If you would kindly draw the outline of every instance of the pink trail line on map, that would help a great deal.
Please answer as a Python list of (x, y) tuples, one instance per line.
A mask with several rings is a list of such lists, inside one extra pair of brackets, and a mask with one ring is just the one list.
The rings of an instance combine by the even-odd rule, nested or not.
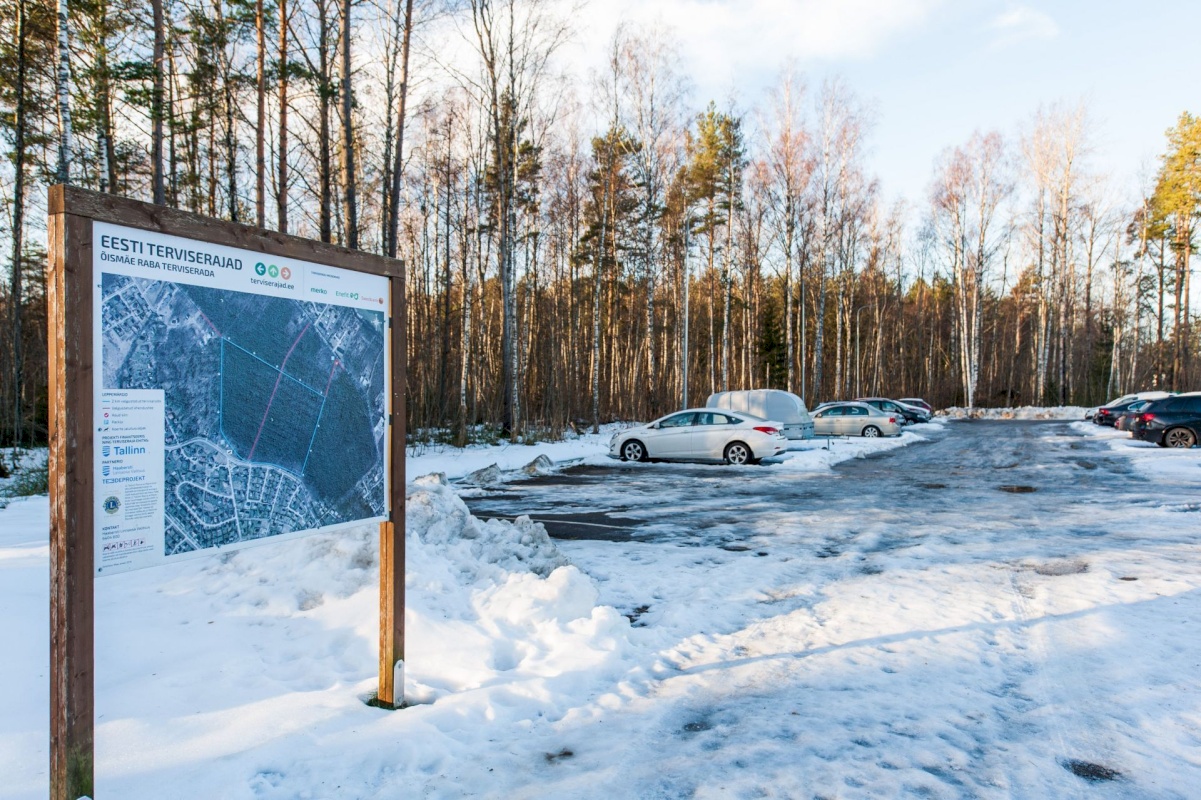
[(202, 310), (200, 314), (206, 323), (220, 336), (222, 336), (221, 332), (213, 323)]
[(309, 322), (302, 330), (286, 354), (279, 368), (279, 374), (268, 403), (254, 441), (247, 457), (247, 461), (252, 460), (258, 442), (266, 422), (277, 391), (283, 376), (285, 367), (287, 362), (295, 348), (306, 333), (312, 322)]

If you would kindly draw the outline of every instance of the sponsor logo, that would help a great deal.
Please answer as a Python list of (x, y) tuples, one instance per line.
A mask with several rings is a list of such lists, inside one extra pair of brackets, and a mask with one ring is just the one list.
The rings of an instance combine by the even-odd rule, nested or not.
[(290, 268), (286, 267), (282, 267), (280, 270), (280, 277), (285, 280), (289, 280), (291, 277), (291, 272)]
[(274, 278), (279, 277), (279, 268), (273, 264), (268, 266), (267, 272), (269, 277)]
[(262, 276), (266, 274), (267, 268), (265, 264), (261, 262), (257, 262), (255, 266), (255, 271), (257, 275)]
[(111, 515), (115, 514), (120, 510), (121, 504), (120, 500), (115, 496), (109, 496), (104, 501), (102, 506), (105, 512)]
[(349, 292), (335, 291), (335, 295), (338, 297), (350, 299), (355, 300), (359, 300), (360, 296), (358, 292)]
[(102, 457), (108, 458), (110, 455), (111, 450), (109, 445), (102, 445)]
[(327, 295), (328, 291), (324, 289), (315, 287), (310, 287), (310, 292), (323, 295)]
[(102, 465), (102, 475), (106, 477), (110, 475), (111, 470), (109, 465)]

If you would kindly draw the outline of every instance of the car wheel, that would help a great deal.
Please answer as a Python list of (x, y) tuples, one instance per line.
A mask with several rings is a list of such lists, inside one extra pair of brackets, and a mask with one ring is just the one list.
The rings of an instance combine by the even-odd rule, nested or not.
[(1196, 435), (1190, 430), (1186, 428), (1173, 428), (1165, 432), (1163, 439), (1166, 446), (1180, 448), (1190, 448), (1196, 445), (1197, 441)]
[(639, 440), (630, 440), (623, 444), (621, 448), (622, 461), (646, 461), (647, 453), (645, 446)]
[(727, 445), (724, 454), (725, 459), (728, 464), (737, 465), (743, 465), (753, 462), (753, 457), (752, 452), (747, 445), (739, 441), (735, 441)]
[(875, 426), (869, 425), (862, 430), (861, 436), (869, 438), (876, 438), (881, 436), (881, 430)]

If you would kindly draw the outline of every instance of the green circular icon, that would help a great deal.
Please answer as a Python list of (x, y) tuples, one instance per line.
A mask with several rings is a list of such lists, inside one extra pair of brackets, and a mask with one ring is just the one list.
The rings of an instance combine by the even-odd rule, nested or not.
[(279, 275), (279, 268), (273, 264), (268, 267), (268, 273), (270, 277), (275, 278)]
[(266, 266), (262, 262), (258, 262), (255, 266), (255, 271), (259, 276), (263, 276), (266, 272)]

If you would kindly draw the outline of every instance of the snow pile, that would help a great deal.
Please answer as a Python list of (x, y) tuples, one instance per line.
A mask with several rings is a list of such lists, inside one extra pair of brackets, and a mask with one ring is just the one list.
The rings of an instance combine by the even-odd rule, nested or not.
[(1015, 420), (1078, 420), (1083, 419), (1087, 409), (1079, 406), (1059, 406), (1049, 407), (1026, 406), (1011, 408), (950, 407), (935, 413), (951, 419), (992, 419)]
[[(462, 500), (451, 490), (442, 474), (436, 473), (418, 478), (408, 487), (406, 515), (408, 555), (411, 564), (414, 557), (426, 562), (422, 566), (435, 571), (454, 570), (460, 575), (459, 583), (469, 585), (485, 578), (496, 580), (511, 572), (531, 572), (543, 578), (569, 563), (550, 539), (542, 525), (520, 516), (514, 523), (495, 519), (482, 521), (472, 516)], [(424, 571), (410, 569), (410, 574)]]
[[(594, 668), (613, 660), (625, 647), (630, 623), (613, 608), (597, 606), (597, 590), (590, 579), (569, 563), (541, 525), (521, 516), (514, 522), (476, 519), (439, 473), (419, 478), (409, 487), (407, 498), (407, 552), (408, 632), (411, 651), (435, 656), (439, 662), (433, 670), (417, 664), (406, 696), (421, 703), (500, 680), (502, 673), (533, 675), (571, 682), (582, 664)], [(521, 713), (538, 716), (543, 710), (527, 706)]]
[(599, 434), (570, 435), (562, 441), (525, 444), (474, 445), (463, 448), (456, 448), (449, 445), (433, 445), (411, 448), (406, 458), (406, 474), (413, 475), (440, 472), (452, 480), (462, 479), (469, 474), (495, 466), (498, 471), (515, 471), (523, 468), (542, 457), (556, 463), (583, 459), (606, 454), (612, 432), (627, 426), (619, 424), (603, 425)]

